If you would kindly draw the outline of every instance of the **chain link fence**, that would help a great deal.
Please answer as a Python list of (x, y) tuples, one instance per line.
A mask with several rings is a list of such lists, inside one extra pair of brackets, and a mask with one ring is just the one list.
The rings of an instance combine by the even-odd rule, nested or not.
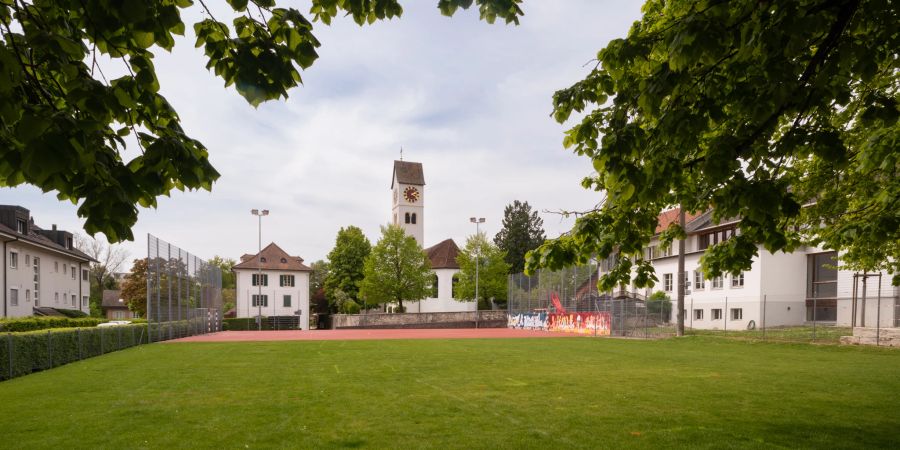
[(675, 330), (671, 322), (672, 301), (666, 299), (648, 298), (641, 294), (624, 290), (613, 292), (600, 292), (597, 287), (599, 277), (598, 264), (571, 267), (556, 271), (540, 270), (530, 276), (523, 273), (510, 275), (508, 279), (508, 327), (515, 328), (545, 330), (599, 336), (611, 336), (645, 338), (674, 336)]
[[(808, 298), (797, 294), (737, 295), (733, 287), (729, 290), (710, 289), (686, 294), (684, 306), (684, 322), (686, 335), (701, 335), (753, 340), (828, 343), (868, 343), (878, 345), (900, 345), (900, 297), (869, 293), (867, 298)], [(596, 263), (554, 271), (539, 270), (530, 277), (522, 273), (508, 276), (507, 327), (576, 333), (588, 335), (644, 338), (667, 337), (676, 335), (677, 310), (673, 292), (657, 292), (651, 296), (647, 289), (600, 292), (597, 288), (599, 273)]]
[(219, 268), (176, 246), (148, 234), (147, 313), (149, 340), (152, 342), (173, 339), (222, 330), (222, 276)]

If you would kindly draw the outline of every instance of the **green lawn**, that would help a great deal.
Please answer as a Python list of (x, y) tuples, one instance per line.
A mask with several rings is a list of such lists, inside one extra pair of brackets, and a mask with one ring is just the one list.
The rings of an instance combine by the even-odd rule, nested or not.
[(889, 349), (749, 342), (697, 336), (653, 341), (586, 338), (537, 339), (155, 344), (129, 349), (0, 383), (0, 446), (19, 448), (294, 448), (301, 447), (452, 448), (742, 447), (899, 448), (900, 436), (900, 351)]

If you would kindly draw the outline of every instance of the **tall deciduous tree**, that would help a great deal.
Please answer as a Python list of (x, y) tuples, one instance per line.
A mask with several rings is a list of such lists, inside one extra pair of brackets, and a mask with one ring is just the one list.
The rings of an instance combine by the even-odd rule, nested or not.
[[(134, 238), (131, 229), (137, 218), (137, 206), (155, 206), (159, 196), (169, 194), (172, 189), (209, 189), (219, 175), (209, 162), (207, 149), (183, 130), (177, 113), (162, 94), (153, 61), (155, 51), (170, 51), (186, 30), (181, 12), (193, 7), (203, 13), (203, 19), (193, 24), (194, 44), (206, 53), (206, 67), (255, 106), (266, 100), (287, 98), (287, 91), (302, 82), (300, 71), (309, 68), (318, 57), (320, 43), (313, 33), (315, 21), (328, 25), (337, 15), (347, 15), (360, 25), (401, 16), (403, 10), (397, 0), (312, 0), (308, 16), (275, 0), (226, 0), (230, 8), (210, 10), (204, 0), (147, 0), (126, 2), (46, 0), (0, 2), (0, 119), (0, 187), (28, 183), (47, 191), (57, 191), (57, 197), (79, 203), (78, 213), (90, 235), (101, 231), (113, 242)], [(475, 0), (483, 19), (518, 23), (520, 0)], [(439, 0), (438, 7), (446, 15), (471, 6), (474, 0)], [(124, 155), (127, 135), (141, 148), (133, 157)], [(105, 76), (124, 67), (126, 74), (110, 80)], [(110, 61), (118, 69), (104, 71), (100, 61)], [(217, 19), (217, 14), (232, 19), (230, 24)]]
[(76, 248), (96, 260), (97, 262), (91, 264), (91, 270), (92, 284), (101, 289), (108, 284), (108, 279), (112, 278), (116, 272), (120, 271), (125, 261), (128, 257), (128, 252), (122, 247), (118, 245), (108, 243), (100, 239), (90, 237), (76, 234), (75, 239)]
[(340, 229), (337, 235), (334, 247), (328, 255), (328, 271), (324, 281), (325, 294), (331, 304), (336, 300), (335, 293), (339, 290), (351, 297), (354, 301), (358, 300), (359, 283), (363, 278), (363, 268), (366, 258), (371, 252), (372, 245), (360, 228), (351, 225)]
[(147, 278), (148, 266), (146, 258), (134, 260), (130, 275), (126, 277), (121, 286), (121, 295), (130, 310), (140, 315), (140, 317), (147, 317)]
[(236, 284), (235, 275), (231, 268), (236, 264), (236, 260), (230, 258), (226, 258), (216, 255), (211, 258), (208, 263), (219, 268), (221, 273), (222, 293), (223, 311), (226, 312), (234, 308), (236, 304)]
[(403, 301), (419, 301), (426, 297), (432, 280), (429, 261), (427, 256), (414, 238), (397, 225), (381, 226), (382, 237), (372, 249), (371, 253), (365, 260), (364, 277), (360, 285), (359, 294), (367, 305), (395, 302), (404, 310)]
[[(605, 192), (605, 204), (579, 218), (570, 233), (541, 247), (529, 258), (528, 267), (557, 266), (618, 253), (618, 265), (600, 281), (604, 289), (633, 279), (638, 287), (654, 283), (653, 268), (640, 251), (652, 238), (660, 211), (676, 204), (691, 212), (714, 208), (713, 220), (739, 216), (741, 235), (709, 248), (701, 261), (707, 277), (748, 270), (759, 245), (771, 252), (793, 250), (806, 243), (840, 251), (843, 265), (859, 270), (889, 270), (900, 285), (900, 115), (898, 62), (900, 7), (888, 0), (710, 1), (683, 0), (646, 2), (643, 18), (632, 26), (627, 38), (614, 40), (597, 54), (598, 65), (584, 79), (553, 95), (554, 116), (561, 123), (577, 112), (585, 114), (566, 134), (562, 144), (589, 159), (597, 173), (582, 180), (583, 187)], [(668, 243), (683, 235), (683, 227), (675, 225), (662, 234)]]
[(309, 285), (309, 297), (312, 311), (319, 313), (324, 313), (328, 312), (328, 303), (324, 291), (324, 284), (329, 272), (329, 262), (322, 260), (318, 260), (310, 264), (311, 269)]
[(509, 265), (510, 273), (519, 273), (524, 270), (525, 256), (528, 251), (535, 249), (545, 241), (545, 234), (543, 228), (543, 221), (527, 202), (516, 200), (511, 204), (507, 205), (504, 210), (504, 216), (501, 229), (494, 238), (494, 242), (498, 247), (506, 252), (506, 261)]
[(510, 269), (510, 264), (506, 262), (506, 252), (489, 241), (484, 233), (480, 233), (468, 237), (464, 247), (457, 256), (457, 262), (460, 267), (460, 271), (456, 288), (456, 300), (467, 301), (476, 299), (476, 258), (478, 262), (478, 297), (479, 309), (485, 309), (490, 306), (488, 301), (492, 300), (499, 304), (505, 304), (507, 298), (508, 276)]

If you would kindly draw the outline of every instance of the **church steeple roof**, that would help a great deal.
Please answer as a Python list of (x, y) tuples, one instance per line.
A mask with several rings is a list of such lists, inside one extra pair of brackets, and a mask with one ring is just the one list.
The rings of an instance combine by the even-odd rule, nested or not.
[(425, 185), (423, 169), (421, 163), (395, 160), (394, 163), (392, 184), (390, 188), (394, 188), (394, 183), (399, 183), (411, 185)]

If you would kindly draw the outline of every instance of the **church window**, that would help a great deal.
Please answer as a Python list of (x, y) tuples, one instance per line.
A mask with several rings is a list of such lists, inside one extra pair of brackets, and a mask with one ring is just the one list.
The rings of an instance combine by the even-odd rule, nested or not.
[(437, 274), (432, 274), (431, 296), (431, 298), (438, 298), (439, 290), (439, 279)]
[(411, 217), (411, 222), (412, 224), (416, 224), (416, 213), (413, 213)]
[(409, 212), (405, 213), (405, 222), (406, 224), (410, 224), (411, 222), (410, 223), (411, 217)]

